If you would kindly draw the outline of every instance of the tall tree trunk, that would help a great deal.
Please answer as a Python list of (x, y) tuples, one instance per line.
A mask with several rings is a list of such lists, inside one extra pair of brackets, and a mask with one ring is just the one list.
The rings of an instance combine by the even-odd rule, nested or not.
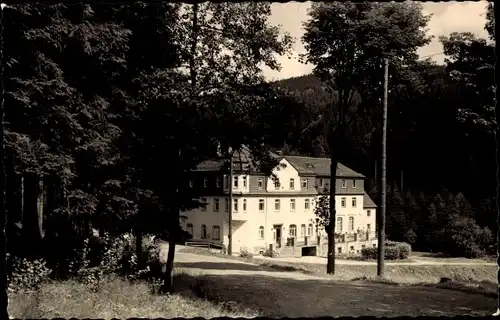
[(142, 247), (142, 242), (143, 236), (141, 228), (136, 224), (138, 224), (136, 221), (135, 232), (135, 247), (136, 255), (138, 260), (138, 264), (139, 268), (143, 268), (145, 264)]
[(172, 292), (173, 288), (173, 272), (175, 253), (175, 245), (176, 247), (175, 241), (171, 240), (167, 243), (169, 244), (168, 249), (168, 253), (166, 265), (166, 269), (164, 274), (163, 285), (163, 292), (166, 293)]
[(336, 201), (335, 197), (336, 187), (336, 174), (338, 162), (337, 152), (333, 150), (331, 158), (330, 174), (331, 178), (330, 182), (329, 199), (329, 207), (330, 211), (328, 227), (327, 226), (328, 245), (327, 268), (327, 274), (335, 274), (335, 235), (336, 213)]
[(27, 174), (24, 180), (24, 213), (22, 219), (22, 235), (25, 252), (28, 256), (34, 258), (39, 252), (41, 241), (43, 236), (41, 232), (42, 229), (39, 208), (40, 178), (34, 174)]

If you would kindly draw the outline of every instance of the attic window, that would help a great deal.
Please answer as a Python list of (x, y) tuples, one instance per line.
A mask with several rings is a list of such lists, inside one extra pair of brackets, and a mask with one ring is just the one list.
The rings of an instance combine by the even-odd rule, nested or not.
[(314, 168), (314, 165), (311, 163), (307, 163), (307, 167), (310, 168)]

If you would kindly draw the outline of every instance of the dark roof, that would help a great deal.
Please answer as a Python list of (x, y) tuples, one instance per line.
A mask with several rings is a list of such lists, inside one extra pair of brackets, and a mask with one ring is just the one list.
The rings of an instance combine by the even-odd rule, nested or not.
[[(300, 174), (308, 174), (322, 176), (330, 176), (330, 167), (331, 161), (327, 158), (314, 158), (310, 157), (290, 156), (283, 156)], [(360, 174), (340, 163), (338, 163), (336, 175), (338, 177), (355, 177), (364, 178), (364, 175)]]
[(364, 193), (363, 200), (363, 208), (374, 208), (378, 207), (376, 205), (367, 193)]

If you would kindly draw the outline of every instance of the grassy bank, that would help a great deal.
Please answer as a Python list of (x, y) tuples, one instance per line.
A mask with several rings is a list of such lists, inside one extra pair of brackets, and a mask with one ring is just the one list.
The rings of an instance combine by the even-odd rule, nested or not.
[[(431, 285), (431, 286), (464, 291), (482, 293), (488, 295), (496, 295), (498, 291), (496, 283), (498, 266), (494, 265), (448, 265), (444, 264), (430, 265), (385, 265), (386, 272), (385, 279), (380, 279), (376, 277), (377, 271), (377, 265), (341, 265), (339, 264), (335, 266), (335, 275), (326, 275), (326, 265), (321, 264), (275, 261), (268, 259), (264, 260), (235, 257), (214, 253), (204, 249), (192, 248), (183, 248), (182, 251), (184, 252), (223, 257), (232, 260), (237, 260), (254, 263), (261, 266), (280, 271), (299, 272), (311, 275), (333, 278), (339, 280), (360, 280), (389, 283), (393, 284), (416, 285)], [(448, 278), (453, 281), (443, 284), (439, 283), (442, 278)]]
[[(150, 318), (201, 317), (208, 318), (225, 316), (230, 317), (251, 317), (258, 316), (254, 312), (238, 311), (232, 306), (203, 299), (191, 292), (201, 285), (192, 285), (176, 280), (178, 293), (171, 295), (161, 295), (153, 294), (151, 286), (143, 282), (131, 283), (118, 278), (106, 278), (97, 292), (92, 292), (83, 284), (73, 281), (55, 282), (43, 285), (38, 291), (30, 294), (9, 294), (9, 315), (18, 318), (102, 318), (106, 319), (117, 318), (145, 317)], [(178, 280), (182, 280), (182, 275), (177, 275)]]

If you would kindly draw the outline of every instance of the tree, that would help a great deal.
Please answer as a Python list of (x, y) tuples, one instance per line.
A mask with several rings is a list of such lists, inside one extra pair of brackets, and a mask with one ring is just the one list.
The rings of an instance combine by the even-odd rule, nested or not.
[[(346, 143), (348, 128), (352, 127), (353, 121), (372, 109), (379, 96), (378, 90), (381, 73), (380, 65), (382, 57), (388, 57), (391, 68), (395, 73), (404, 66), (417, 59), (416, 49), (430, 42), (423, 29), (430, 18), (422, 14), (421, 4), (411, 3), (317, 3), (313, 4), (309, 13), (310, 19), (304, 23), (305, 32), (303, 39), (307, 52), (303, 57), (305, 61), (314, 65), (314, 74), (324, 81), (330, 91), (335, 93), (336, 99), (332, 99), (329, 109), (322, 118), (328, 132), (327, 139), (330, 148), (331, 168), (331, 179), (335, 179), (340, 151)], [(327, 273), (334, 274), (334, 252), (335, 204), (335, 189), (330, 190), (330, 222), (326, 231), (328, 235), (328, 256)], [(359, 96), (363, 99), (363, 103), (356, 101)]]
[[(141, 166), (144, 172), (155, 171), (141, 177), (151, 177), (149, 183), (160, 195), (168, 222), (168, 231), (171, 236), (163, 289), (169, 292), (172, 282), (172, 272), (175, 248), (175, 235), (179, 233), (179, 212), (197, 204), (196, 198), (186, 186), (181, 183), (200, 161), (216, 154), (215, 150), (220, 146), (226, 151), (230, 146), (236, 151), (244, 144), (249, 146), (258, 161), (267, 157), (265, 145), (270, 138), (267, 116), (273, 115), (274, 106), (284, 111), (284, 103), (279, 102), (286, 96), (264, 84), (261, 69), (263, 63), (275, 69), (279, 67), (273, 55), (286, 53), (290, 48), (291, 40), (289, 36), (281, 37), (278, 28), (270, 26), (267, 21), (270, 11), (270, 4), (207, 4), (183, 5), (176, 16), (180, 19), (175, 28), (175, 38), (178, 42), (179, 64), (167, 72), (156, 69), (146, 80), (150, 84), (141, 89), (139, 102), (144, 106), (146, 129), (143, 137), (145, 145)], [(164, 181), (172, 176), (175, 171), (175, 183), (165, 188)], [(164, 167), (166, 162), (172, 163), (171, 167)]]

